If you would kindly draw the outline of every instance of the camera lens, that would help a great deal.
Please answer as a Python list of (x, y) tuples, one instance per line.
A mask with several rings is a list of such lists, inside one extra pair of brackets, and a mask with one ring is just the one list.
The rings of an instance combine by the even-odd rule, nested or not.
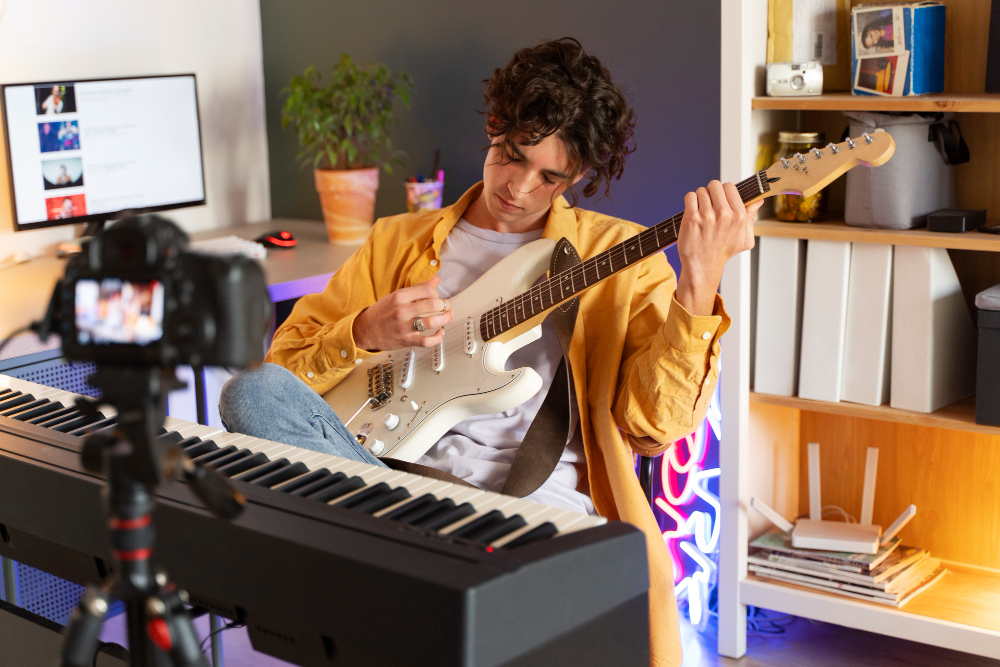
[(792, 77), (790, 81), (790, 85), (792, 89), (797, 90), (801, 90), (804, 86), (804, 79), (802, 75), (797, 74)]

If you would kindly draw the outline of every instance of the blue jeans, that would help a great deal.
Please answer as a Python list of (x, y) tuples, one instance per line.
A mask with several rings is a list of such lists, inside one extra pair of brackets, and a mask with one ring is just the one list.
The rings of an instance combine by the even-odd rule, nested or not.
[(367, 451), (345, 427), (340, 419), (322, 397), (284, 367), (265, 362), (259, 368), (244, 371), (227, 382), (222, 391), (220, 401), (220, 413), (224, 426), (230, 431), (383, 467), (388, 467)]

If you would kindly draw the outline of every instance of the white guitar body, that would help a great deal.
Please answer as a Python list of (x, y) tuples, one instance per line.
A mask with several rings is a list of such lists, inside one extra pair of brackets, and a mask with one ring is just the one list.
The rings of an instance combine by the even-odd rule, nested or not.
[[(358, 365), (339, 384), (324, 395), (325, 400), (372, 454), (414, 462), (430, 449), (454, 425), (471, 416), (509, 410), (525, 402), (539, 391), (543, 383), (539, 374), (529, 367), (505, 370), (507, 359), (514, 351), (541, 337), (540, 324), (504, 342), (484, 343), (480, 328), (480, 317), (489, 310), (528, 290), (548, 269), (555, 241), (543, 238), (525, 245), (496, 264), (465, 290), (450, 300), (454, 318), (445, 328), (442, 344), (433, 348), (411, 348), (380, 353)], [(391, 372), (381, 374), (387, 388), (391, 384), (391, 395), (380, 408), (370, 400), (369, 379), (373, 371), (377, 377), (391, 362)]]

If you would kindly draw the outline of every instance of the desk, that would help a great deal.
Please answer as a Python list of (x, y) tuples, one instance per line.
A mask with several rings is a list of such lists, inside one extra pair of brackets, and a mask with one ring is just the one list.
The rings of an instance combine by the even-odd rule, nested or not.
[[(233, 235), (252, 240), (266, 232), (281, 229), (290, 231), (300, 243), (292, 249), (270, 248), (262, 263), (272, 302), (279, 302), (323, 290), (331, 275), (355, 250), (357, 246), (335, 246), (328, 242), (324, 224), (320, 221), (293, 219), (276, 219), (271, 221), (205, 231), (191, 234), (192, 240), (201, 240)], [(19, 328), (43, 316), (56, 282), (64, 273), (67, 260), (45, 257), (0, 270), (0, 340)], [(60, 344), (55, 336), (43, 344), (32, 333), (16, 337), (0, 354), (0, 361), (55, 349)]]

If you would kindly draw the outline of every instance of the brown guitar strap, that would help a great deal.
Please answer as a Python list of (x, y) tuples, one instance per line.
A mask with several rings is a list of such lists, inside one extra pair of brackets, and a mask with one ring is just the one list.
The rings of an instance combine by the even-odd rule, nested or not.
[[(579, 307), (579, 296), (555, 308), (548, 317), (554, 328), (562, 350), (563, 357), (560, 361), (547, 394), (516, 453), (508, 476), (500, 492), (522, 498), (529, 495), (539, 488), (551, 475), (559, 460), (567, 442), (570, 423), (570, 403), (573, 399), (570, 392), (569, 347)], [(550, 265), (550, 277), (563, 272), (581, 263), (578, 253), (566, 238), (561, 238), (554, 250)]]
[[(561, 456), (569, 435), (571, 395), (568, 359), (570, 343), (579, 307), (579, 296), (557, 307), (548, 315), (559, 340), (563, 356), (556, 370), (548, 392), (516, 453), (509, 473), (500, 493), (524, 498), (538, 489), (551, 475)], [(390, 468), (468, 486), (473, 486), (464, 480), (432, 467), (385, 457), (380, 460)], [(550, 263), (550, 276), (568, 270), (581, 262), (577, 251), (567, 239), (563, 238), (556, 245)]]

